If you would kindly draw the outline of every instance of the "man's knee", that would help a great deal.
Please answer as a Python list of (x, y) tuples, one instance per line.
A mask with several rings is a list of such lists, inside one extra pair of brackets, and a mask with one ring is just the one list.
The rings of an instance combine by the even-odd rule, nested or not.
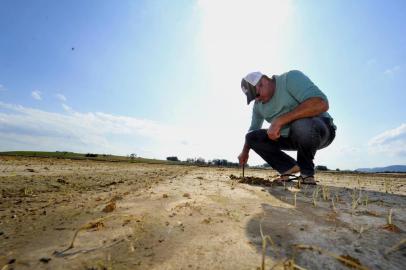
[(260, 130), (254, 130), (247, 133), (245, 137), (246, 139), (246, 143), (251, 146), (257, 142), (264, 141), (267, 137), (267, 135), (266, 130), (262, 129), (258, 129)]

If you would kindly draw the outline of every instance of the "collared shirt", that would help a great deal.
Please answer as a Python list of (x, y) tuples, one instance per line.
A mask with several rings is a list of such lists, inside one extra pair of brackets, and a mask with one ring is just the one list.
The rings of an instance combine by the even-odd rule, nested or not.
[[(276, 118), (295, 109), (300, 104), (310, 98), (319, 97), (328, 102), (326, 95), (304, 74), (301, 71), (293, 70), (278, 76), (276, 75), (273, 76), (276, 82), (276, 86), (274, 94), (268, 102), (264, 104), (258, 101), (255, 101), (253, 108), (251, 124), (249, 130), (250, 131), (260, 129), (265, 119), (269, 124)], [(280, 131), (281, 136), (286, 137), (289, 135), (290, 124), (284, 125)], [(318, 116), (332, 118), (326, 111)]]

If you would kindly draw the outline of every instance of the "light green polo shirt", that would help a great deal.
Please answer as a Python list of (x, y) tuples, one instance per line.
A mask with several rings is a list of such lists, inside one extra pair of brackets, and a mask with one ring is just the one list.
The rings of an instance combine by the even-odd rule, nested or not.
[[(310, 98), (319, 97), (328, 102), (326, 95), (304, 74), (300, 71), (296, 70), (292, 70), (279, 76), (275, 75), (276, 87), (273, 97), (265, 104), (255, 101), (253, 109), (251, 125), (249, 131), (261, 129), (265, 119), (269, 124), (276, 118), (295, 109), (299, 104)], [(280, 132), (281, 136), (286, 137), (289, 135), (290, 124), (283, 126)], [(331, 116), (326, 112), (319, 115), (321, 116), (331, 118)]]

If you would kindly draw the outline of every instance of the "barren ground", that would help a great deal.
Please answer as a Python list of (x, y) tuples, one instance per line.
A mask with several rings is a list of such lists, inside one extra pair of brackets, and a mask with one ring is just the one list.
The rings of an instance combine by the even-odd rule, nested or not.
[[(296, 264), (305, 269), (349, 269), (342, 260), (338, 260), (333, 256), (342, 256), (355, 264), (357, 269), (405, 269), (406, 261), (405, 239), (406, 235), (406, 175), (320, 173), (316, 176), (320, 181), (317, 187), (303, 185), (299, 191), (293, 188), (294, 184), (284, 187), (259, 186), (240, 183), (235, 179), (230, 179), (230, 175), (241, 176), (241, 171), (236, 169), (112, 162), (83, 161), (43, 158), (0, 157), (0, 269), (257, 269), (261, 269), (263, 239), (261, 235), (260, 224), (268, 242), (265, 252), (265, 269), (289, 269), (288, 264)], [(248, 169), (244, 175), (268, 179), (276, 173), (270, 170), (258, 170)]]

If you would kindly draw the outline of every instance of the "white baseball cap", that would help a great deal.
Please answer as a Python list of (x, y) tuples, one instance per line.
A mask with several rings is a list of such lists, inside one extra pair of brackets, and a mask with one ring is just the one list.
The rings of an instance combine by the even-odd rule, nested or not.
[(252, 72), (247, 75), (242, 79), (241, 84), (241, 88), (243, 92), (247, 97), (247, 104), (248, 104), (253, 100), (255, 99), (257, 94), (256, 91), (256, 86), (260, 80), (264, 75), (260, 72)]

